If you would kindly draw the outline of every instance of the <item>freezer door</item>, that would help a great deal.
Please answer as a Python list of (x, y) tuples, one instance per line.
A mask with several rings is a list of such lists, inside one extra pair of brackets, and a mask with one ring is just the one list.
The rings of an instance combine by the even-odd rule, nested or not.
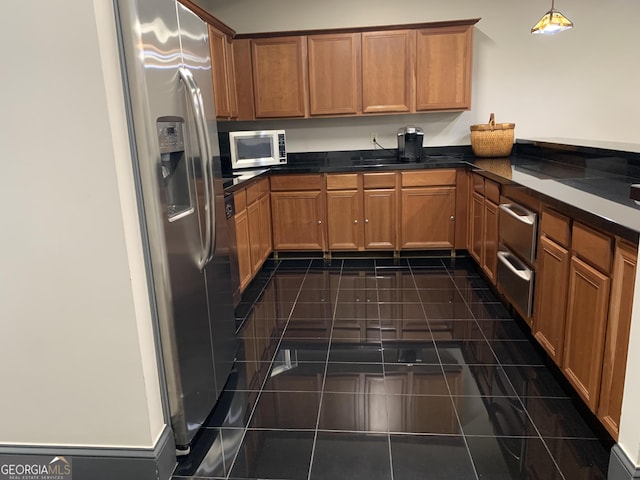
[[(237, 347), (235, 337), (235, 322), (233, 298), (234, 287), (230, 254), (230, 241), (225, 212), (224, 191), (222, 186), (217, 128), (215, 112), (207, 25), (198, 17), (179, 3), (178, 10), (184, 66), (191, 72), (198, 87), (202, 99), (204, 119), (208, 136), (210, 157), (211, 198), (213, 203), (211, 208), (214, 230), (212, 255), (204, 270), (206, 281), (207, 297), (209, 309), (216, 381), (216, 392), (220, 394), (227, 380), (235, 358)], [(204, 229), (207, 212), (205, 206), (201, 201), (205, 195), (199, 190), (204, 187), (198, 184), (198, 210), (200, 217), (201, 228)]]

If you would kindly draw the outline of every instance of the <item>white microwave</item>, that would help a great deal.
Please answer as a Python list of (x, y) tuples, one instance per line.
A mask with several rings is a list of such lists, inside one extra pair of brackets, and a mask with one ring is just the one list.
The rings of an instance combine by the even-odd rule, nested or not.
[(287, 163), (286, 143), (284, 130), (264, 130), (260, 131), (241, 131), (229, 132), (229, 141), (231, 165), (233, 170), (248, 168), (264, 167), (285, 164)]

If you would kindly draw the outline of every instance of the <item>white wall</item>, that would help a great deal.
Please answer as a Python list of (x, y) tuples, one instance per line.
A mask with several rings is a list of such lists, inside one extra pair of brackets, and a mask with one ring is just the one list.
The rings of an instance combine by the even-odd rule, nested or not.
[(132, 447), (152, 448), (164, 426), (137, 219), (120, 88), (111, 0), (96, 0), (92, 2), (27, 0), (15, 3), (0, 22), (0, 37), (3, 48), (0, 130), (3, 168), (0, 177), (0, 200), (3, 207), (0, 258), (0, 383), (0, 444)]
[[(640, 143), (640, 96), (636, 93), (640, 80), (640, 64), (636, 51), (640, 38), (637, 22), (640, 17), (640, 2), (633, 0), (559, 0), (555, 6), (575, 23), (575, 29), (552, 37), (530, 35), (530, 29), (550, 6), (551, 1), (469, 0), (405, 0), (393, 2), (386, 0), (325, 0), (320, 2), (299, 0), (200, 0), (214, 15), (240, 33), (411, 23), (482, 17), (475, 30), (472, 110), (464, 113), (432, 113), (420, 115), (262, 122), (267, 125), (283, 125), (287, 130), (288, 147), (291, 152), (371, 148), (369, 132), (376, 131), (383, 146), (397, 147), (395, 133), (399, 127), (415, 123), (425, 129), (425, 146), (469, 144), (469, 125), (487, 122), (490, 112), (495, 112), (499, 122), (515, 122), (517, 138), (559, 137), (633, 143)], [(614, 21), (604, 22), (599, 19), (614, 17)]]

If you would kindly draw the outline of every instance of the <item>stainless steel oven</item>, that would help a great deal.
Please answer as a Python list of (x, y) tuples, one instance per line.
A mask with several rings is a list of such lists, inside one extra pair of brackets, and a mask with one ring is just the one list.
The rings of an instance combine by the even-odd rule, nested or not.
[(520, 314), (527, 318), (533, 315), (533, 300), (535, 269), (535, 262), (537, 231), (537, 213), (508, 200), (500, 204), (499, 227), (500, 249), (498, 253), (497, 279), (498, 287)]

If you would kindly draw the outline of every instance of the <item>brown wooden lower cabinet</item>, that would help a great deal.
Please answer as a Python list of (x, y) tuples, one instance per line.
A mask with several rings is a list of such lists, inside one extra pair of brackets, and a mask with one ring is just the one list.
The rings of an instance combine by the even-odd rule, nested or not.
[(247, 206), (247, 212), (249, 227), (249, 236), (250, 248), (251, 268), (252, 272), (256, 272), (260, 267), (262, 263), (262, 256), (263, 244), (261, 224), (260, 205), (258, 200)]
[(637, 246), (618, 241), (615, 251), (613, 268), (612, 285), (602, 374), (601, 393), (597, 414), (605, 427), (614, 438), (618, 438), (619, 426), (624, 386), (634, 289), (637, 259)]
[(397, 248), (396, 237), (396, 191), (393, 189), (376, 189), (372, 190), (365, 190), (363, 195), (364, 213), (364, 247), (367, 249), (383, 249), (392, 250)]
[(571, 259), (569, 278), (569, 285), (563, 365), (563, 372), (574, 387), (592, 411), (596, 411), (600, 387), (605, 334), (607, 323), (607, 318), (610, 283), (609, 277), (573, 255)]
[(249, 222), (246, 208), (243, 211), (237, 212), (234, 218), (235, 222), (236, 240), (240, 286), (240, 291), (244, 290), (251, 280), (252, 276), (251, 250), (251, 246), (249, 230)]
[(497, 255), (499, 243), (498, 232), (499, 206), (476, 191), (473, 191), (470, 198), (469, 207), (469, 234), (470, 248), (469, 252), (471, 256), (480, 266), (490, 281), (494, 284), (496, 283)]
[(322, 191), (311, 190), (307, 191), (280, 191), (271, 193), (273, 240), (273, 250), (325, 250), (325, 237), (324, 233), (325, 227), (325, 197)]
[(329, 250), (356, 250), (360, 249), (363, 243), (363, 227), (362, 202), (362, 195), (360, 191), (356, 190), (327, 191), (327, 214), (328, 246)]
[(539, 241), (538, 258), (538, 268), (536, 281), (535, 302), (535, 317), (532, 332), (539, 342), (558, 366), (562, 367), (565, 330), (565, 319), (568, 289), (570, 257), (569, 251), (543, 235)]
[(499, 242), (498, 235), (498, 218), (499, 206), (487, 198), (485, 198), (483, 208), (483, 233), (481, 261), (481, 266), (487, 277), (492, 283), (496, 284), (497, 258), (498, 246)]
[(245, 289), (272, 251), (270, 200), (268, 192), (268, 181), (264, 179), (250, 185), (246, 188), (234, 193), (234, 199), (236, 211), (234, 216), (238, 269), (240, 284), (240, 292)]
[(469, 217), (470, 239), (470, 250), (469, 252), (473, 259), (481, 265), (482, 246), (483, 240), (484, 197), (480, 194), (476, 192), (473, 192), (470, 201), (469, 210), (470, 208)]
[(401, 202), (401, 249), (428, 249), (432, 248), (447, 249), (454, 249), (455, 233), (455, 223), (456, 191), (455, 187), (428, 187), (424, 188), (416, 188), (402, 189)]

